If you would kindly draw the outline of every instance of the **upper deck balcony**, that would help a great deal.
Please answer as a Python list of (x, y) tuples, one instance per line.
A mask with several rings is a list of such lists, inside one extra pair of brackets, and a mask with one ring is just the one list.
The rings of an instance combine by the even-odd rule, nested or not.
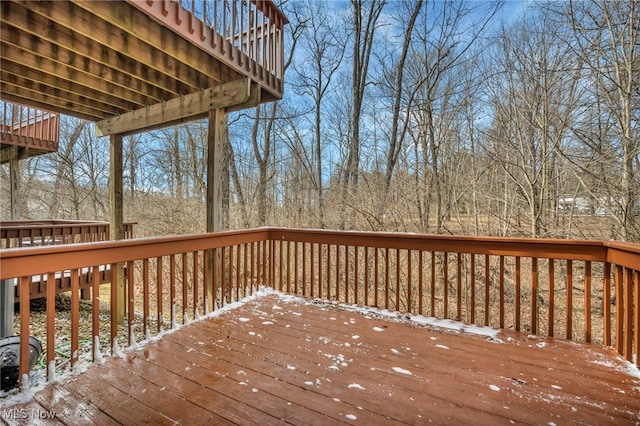
[(60, 119), (59, 115), (51, 112), (28, 107), (13, 103), (0, 101), (0, 146), (1, 158), (0, 163), (4, 164), (9, 161), (12, 156), (9, 150), (13, 147), (25, 153), (17, 156), (34, 156), (57, 151), (59, 139)]
[[(288, 20), (270, 0), (144, 1), (1, 1), (0, 66), (0, 90), (3, 99), (43, 108), (97, 122), (98, 131), (105, 134), (133, 132), (160, 125), (151, 116), (164, 114), (163, 125), (194, 119), (204, 112), (194, 104), (207, 104), (209, 109), (218, 107), (241, 108), (281, 98), (283, 91), (283, 27)], [(134, 127), (122, 123), (135, 121)]]

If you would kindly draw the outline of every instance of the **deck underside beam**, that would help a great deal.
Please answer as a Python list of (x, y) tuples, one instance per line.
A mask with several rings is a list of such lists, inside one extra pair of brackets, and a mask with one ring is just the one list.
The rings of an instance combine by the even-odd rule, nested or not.
[(247, 103), (251, 98), (251, 92), (259, 89), (247, 79), (240, 79), (234, 81), (154, 105), (100, 121), (96, 123), (96, 135), (103, 136), (116, 134), (127, 135), (206, 117), (211, 110), (225, 108)]

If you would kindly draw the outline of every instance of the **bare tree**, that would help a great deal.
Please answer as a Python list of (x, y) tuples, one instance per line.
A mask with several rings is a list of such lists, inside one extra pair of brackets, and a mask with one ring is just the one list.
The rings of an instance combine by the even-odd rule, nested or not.
[(412, 119), (417, 130), (411, 139), (420, 146), (415, 147), (416, 156), (416, 168), (423, 178), (419, 182), (422, 190), (417, 194), (417, 205), (422, 230), (428, 230), (431, 205), (435, 203), (436, 232), (442, 232), (445, 218), (448, 214), (447, 206), (449, 202), (446, 198), (448, 193), (442, 172), (444, 165), (442, 156), (445, 143), (452, 137), (448, 123), (453, 123), (452, 110), (462, 114), (461, 103), (465, 102), (460, 94), (464, 89), (460, 86), (464, 79), (457, 75), (463, 65), (473, 57), (472, 49), (486, 32), (490, 24), (502, 6), (502, 2), (484, 4), (480, 3), (454, 2), (446, 4), (434, 1), (425, 3), (425, 9), (418, 19), (416, 37), (412, 59), (409, 63), (411, 79), (411, 83), (415, 89), (415, 103), (411, 109)]
[(325, 97), (332, 86), (334, 76), (341, 65), (345, 50), (334, 22), (326, 7), (315, 1), (308, 1), (307, 6), (310, 17), (301, 37), (300, 50), (304, 58), (294, 64), (298, 81), (296, 87), (303, 96), (308, 95), (313, 100), (314, 158), (314, 184), (318, 202), (317, 211), (319, 228), (325, 228), (324, 210), (322, 144), (323, 133), (322, 128), (322, 116)]
[[(423, 5), (422, 0), (412, 3), (404, 1), (403, 6), (409, 16), (406, 23), (402, 14), (398, 18), (404, 29), (402, 48), (397, 62), (392, 60), (392, 68), (386, 72), (386, 82), (392, 93), (393, 103), (391, 110), (391, 128), (389, 136), (389, 145), (386, 158), (385, 177), (382, 197), (380, 199), (382, 204), (378, 209), (379, 219), (388, 200), (388, 193), (391, 185), (391, 181), (403, 146), (407, 128), (409, 124), (409, 112), (413, 104), (413, 96), (416, 90), (405, 86), (404, 82), (405, 72), (405, 63), (410, 50), (415, 24)], [(406, 91), (410, 91), (410, 100), (403, 99)]]
[[(273, 142), (275, 126), (275, 122), (278, 117), (278, 101), (267, 105), (261, 105), (255, 108), (255, 113), (252, 118), (253, 122), (250, 133), (250, 138), (255, 160), (258, 165), (258, 181), (256, 189), (258, 206), (257, 219), (258, 226), (263, 226), (267, 224), (267, 206), (269, 185), (275, 174), (274, 161), (275, 163)], [(290, 18), (290, 48), (283, 69), (285, 74), (293, 60), (297, 43), (306, 24), (306, 18), (300, 15), (299, 10), (293, 9), (287, 14)]]
[[(374, 43), (379, 18), (386, 3), (384, 0), (371, 0), (367, 1), (351, 0), (352, 12), (352, 32), (353, 36), (352, 47), (352, 77), (351, 81), (353, 101), (352, 105), (348, 146), (348, 152), (345, 172), (343, 176), (343, 187), (342, 194), (343, 206), (346, 207), (347, 193), (357, 187), (360, 164), (361, 147), (360, 131), (366, 88), (370, 83), (369, 71), (371, 54)], [(340, 227), (345, 228), (346, 217), (343, 213)]]
[[(576, 129), (575, 134), (585, 145), (594, 147), (604, 155), (598, 160), (600, 167), (596, 168), (581, 166), (582, 172), (607, 181), (605, 192), (591, 194), (596, 199), (605, 200), (600, 207), (608, 211), (611, 218), (617, 223), (619, 231), (612, 236), (626, 240), (637, 239), (640, 235), (639, 207), (640, 191), (639, 169), (640, 141), (639, 110), (640, 80), (640, 4), (635, 0), (605, 1), (575, 1), (571, 0), (566, 8), (554, 10), (562, 17), (568, 17), (575, 38), (568, 44), (585, 63), (589, 71), (587, 78), (593, 90), (592, 100), (599, 112), (596, 123), (606, 126), (592, 127), (589, 123)], [(609, 170), (603, 175), (596, 171), (604, 167)]]
[[(516, 22), (512, 27), (503, 29), (497, 43), (497, 76), (493, 82), (496, 125), (503, 127), (503, 131), (496, 133), (505, 139), (495, 142), (494, 157), (509, 176), (529, 209), (530, 233), (531, 237), (548, 236), (556, 210), (558, 195), (557, 186), (562, 176), (558, 175), (557, 156), (570, 127), (577, 96), (580, 69), (570, 52), (559, 40), (558, 35), (562, 28), (542, 13), (535, 15), (533, 10), (528, 16)], [(510, 149), (510, 160), (505, 157), (505, 149)]]
[(71, 125), (69, 121), (65, 121), (66, 126), (61, 127), (68, 130), (61, 137), (60, 146), (64, 147), (62, 151), (58, 151), (54, 156), (54, 164), (56, 164), (55, 179), (53, 189), (53, 196), (49, 205), (49, 217), (52, 218), (60, 217), (61, 209), (61, 204), (63, 200), (61, 193), (65, 184), (66, 184), (75, 177), (73, 175), (69, 176), (69, 173), (73, 173), (73, 165), (75, 161), (74, 156), (74, 149), (86, 124), (86, 121), (74, 120), (75, 125)]

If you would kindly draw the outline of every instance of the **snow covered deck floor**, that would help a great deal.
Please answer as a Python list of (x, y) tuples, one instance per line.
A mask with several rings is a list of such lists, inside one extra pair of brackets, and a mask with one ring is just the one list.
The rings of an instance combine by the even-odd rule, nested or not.
[(534, 424), (635, 424), (640, 421), (640, 379), (631, 364), (604, 348), (506, 332), (493, 337), (437, 329), (404, 319), (394, 320), (374, 315), (375, 310), (348, 310), (335, 305), (309, 302), (276, 293), (260, 297), (226, 313), (185, 326), (136, 350), (127, 350), (125, 358), (111, 358), (80, 375), (48, 386), (36, 394), (28, 409), (56, 412), (57, 420), (67, 424), (258, 424), (263, 425), (289, 423), (303, 425), (352, 424), (501, 424), (517, 423)]

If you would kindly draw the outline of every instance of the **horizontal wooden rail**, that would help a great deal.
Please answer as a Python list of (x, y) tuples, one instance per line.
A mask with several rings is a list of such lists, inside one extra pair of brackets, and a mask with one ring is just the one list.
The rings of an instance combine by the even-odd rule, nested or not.
[[(93, 342), (93, 357), (97, 358), (108, 334), (108, 346), (114, 354), (121, 345), (133, 344), (137, 334), (146, 337), (198, 317), (250, 294), (260, 285), (305, 297), (327, 299), (414, 314), (453, 319), (469, 323), (615, 347), (626, 359), (633, 361), (640, 343), (640, 322), (637, 308), (640, 304), (640, 245), (611, 242), (493, 238), (266, 228), (250, 230), (181, 236), (2, 250), (0, 254), (0, 279), (17, 278), (19, 285), (26, 288), (35, 275), (46, 277), (47, 305), (47, 366), (55, 371), (55, 318), (54, 287), (47, 285), (61, 275), (70, 277), (72, 291), (71, 365), (77, 365), (77, 348), (82, 338), (76, 329), (81, 278), (87, 271), (95, 294), (99, 294), (100, 271), (125, 270), (124, 275), (113, 273), (111, 277), (109, 331), (100, 331), (99, 298), (93, 298), (92, 334), (84, 340)], [(21, 303), (21, 357), (28, 357), (29, 305)], [(124, 331), (116, 322), (117, 305), (122, 303), (126, 307), (127, 319)], [(127, 283), (125, 299), (118, 300), (117, 286)]]
[[(0, 221), (0, 248), (44, 246), (49, 245), (69, 244), (85, 242), (109, 241), (109, 222), (56, 220), (36, 221), (19, 220), (21, 221)], [(135, 222), (124, 223), (124, 239), (132, 239)]]

